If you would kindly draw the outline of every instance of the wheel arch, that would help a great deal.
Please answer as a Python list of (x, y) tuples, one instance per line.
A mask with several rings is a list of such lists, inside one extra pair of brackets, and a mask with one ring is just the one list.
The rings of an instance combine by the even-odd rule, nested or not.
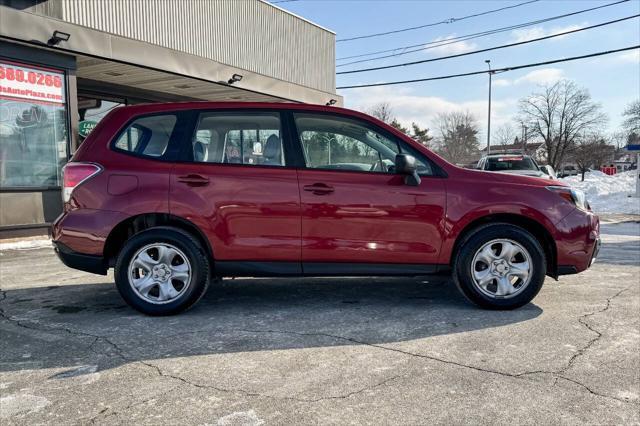
[(187, 232), (193, 236), (201, 245), (205, 250), (210, 259), (213, 259), (213, 251), (210, 243), (208, 239), (205, 235), (195, 224), (188, 220), (168, 213), (145, 213), (129, 217), (116, 225), (111, 231), (105, 241), (103, 255), (109, 267), (113, 267), (116, 259), (125, 242), (134, 235), (145, 230), (161, 226), (168, 226), (177, 228)]
[(546, 227), (540, 222), (529, 217), (513, 213), (497, 213), (480, 217), (473, 220), (464, 227), (456, 239), (451, 253), (452, 253), (449, 264), (451, 266), (459, 251), (461, 246), (467, 239), (471, 235), (479, 228), (486, 225), (494, 223), (507, 223), (522, 228), (531, 234), (541, 245), (544, 251), (547, 267), (546, 274), (557, 279), (557, 248), (552, 235)]

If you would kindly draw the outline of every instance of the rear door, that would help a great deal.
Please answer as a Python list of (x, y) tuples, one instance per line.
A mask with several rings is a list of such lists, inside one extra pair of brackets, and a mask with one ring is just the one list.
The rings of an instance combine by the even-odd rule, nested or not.
[(171, 179), (170, 203), (171, 213), (191, 221), (205, 232), (211, 244), (216, 261), (275, 262), (291, 262), (290, 272), (294, 273), (299, 270), (300, 254), (300, 200), (296, 169), (288, 166), (289, 151), (279, 111), (204, 111), (194, 113), (192, 135), (186, 143), (183, 161), (175, 165)]
[[(366, 122), (331, 114), (307, 113), (294, 113), (295, 131), (307, 167), (299, 171), (302, 214), (302, 260), (305, 273), (321, 273), (331, 263), (333, 269), (343, 263), (344, 272), (356, 271), (359, 263), (390, 265), (389, 273), (400, 264), (436, 265), (441, 244), (445, 207), (445, 192), (444, 179), (437, 177), (433, 164), (410, 147)], [(393, 173), (395, 155), (400, 152), (417, 156), (422, 181), (419, 186), (409, 186), (404, 183), (404, 177)]]

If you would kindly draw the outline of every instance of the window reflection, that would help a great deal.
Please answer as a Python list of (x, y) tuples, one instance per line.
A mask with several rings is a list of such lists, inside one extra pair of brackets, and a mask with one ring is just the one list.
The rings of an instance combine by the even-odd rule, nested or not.
[(39, 187), (58, 186), (60, 182), (59, 171), (66, 161), (67, 151), (67, 135), (66, 106), (62, 105), (41, 103), (18, 100), (0, 99), (0, 184), (1, 188), (22, 187)]

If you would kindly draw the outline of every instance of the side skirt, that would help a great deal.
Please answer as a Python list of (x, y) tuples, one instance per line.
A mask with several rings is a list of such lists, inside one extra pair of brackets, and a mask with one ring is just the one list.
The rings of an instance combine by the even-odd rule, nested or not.
[(367, 263), (342, 263), (308, 262), (303, 263), (293, 262), (266, 262), (244, 261), (216, 261), (214, 265), (215, 275), (226, 277), (293, 277), (300, 276), (319, 277), (342, 276), (418, 276), (450, 272), (450, 265), (426, 264), (389, 264)]

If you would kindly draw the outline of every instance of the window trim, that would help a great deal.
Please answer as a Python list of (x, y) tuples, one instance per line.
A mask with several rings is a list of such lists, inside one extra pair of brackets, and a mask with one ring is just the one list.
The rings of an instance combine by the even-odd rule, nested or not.
[[(403, 145), (409, 145), (406, 141), (369, 121), (360, 118), (338, 113), (325, 111), (302, 110), (289, 110), (291, 117), (292, 135), (297, 147), (296, 151), (302, 164), (300, 169), (316, 171), (350, 173), (362, 173), (374, 175), (381, 175), (392, 176), (397, 175), (386, 172), (378, 171), (368, 171), (344, 169), (330, 169), (307, 167), (299, 131), (295, 122), (295, 114), (302, 114), (323, 115), (331, 117), (344, 118), (354, 121), (366, 128), (379, 134), (393, 142), (398, 146), (398, 152), (403, 153)], [(428, 157), (412, 147), (409, 147), (417, 154), (416, 158), (429, 165), (433, 171), (433, 174), (420, 174), (420, 178), (447, 178), (446, 172)]]

